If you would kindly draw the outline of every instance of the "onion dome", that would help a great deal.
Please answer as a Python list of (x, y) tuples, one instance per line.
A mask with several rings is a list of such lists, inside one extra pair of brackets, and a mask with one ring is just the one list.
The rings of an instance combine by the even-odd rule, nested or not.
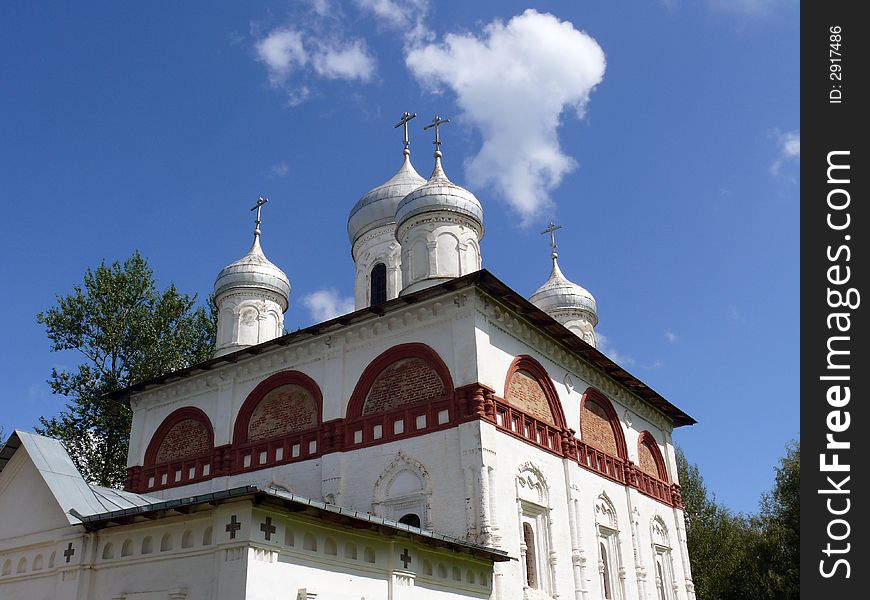
[(529, 300), (537, 307), (551, 315), (565, 311), (575, 311), (588, 313), (590, 322), (594, 327), (598, 322), (596, 302), (591, 293), (581, 286), (570, 281), (562, 274), (557, 261), (557, 255), (553, 253), (553, 267), (550, 277), (539, 289), (530, 296)]
[(412, 191), (399, 202), (395, 215), (397, 227), (401, 227), (402, 223), (417, 215), (432, 212), (452, 212), (471, 218), (478, 226), (482, 239), (483, 225), (483, 209), (477, 198), (468, 190), (450, 181), (445, 174), (441, 162), (441, 150), (435, 152), (435, 165), (432, 175), (425, 184)]
[(258, 226), (255, 230), (254, 241), (248, 253), (240, 259), (225, 267), (219, 274), (214, 285), (214, 294), (216, 298), (232, 290), (241, 289), (254, 290), (258, 289), (270, 291), (279, 295), (282, 301), (282, 310), (287, 311), (291, 286), (287, 275), (279, 268), (267, 259), (262, 250), (260, 243), (260, 231)]
[(375, 228), (394, 223), (397, 205), (410, 192), (424, 184), (425, 180), (416, 171), (410, 161), (410, 151), (406, 148), (404, 152), (405, 156), (403, 164), (396, 174), (387, 181), (371, 190), (362, 197), (351, 210), (348, 220), (347, 228), (349, 238), (352, 244), (361, 236)]

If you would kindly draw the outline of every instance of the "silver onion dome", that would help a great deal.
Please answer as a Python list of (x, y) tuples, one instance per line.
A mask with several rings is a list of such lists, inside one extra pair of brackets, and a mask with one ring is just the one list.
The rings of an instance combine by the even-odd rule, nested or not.
[(479, 227), (482, 235), (483, 229), (483, 209), (477, 198), (468, 190), (450, 181), (445, 174), (441, 162), (441, 152), (437, 150), (435, 154), (436, 162), (432, 175), (425, 184), (412, 191), (399, 202), (395, 215), (397, 226), (417, 215), (429, 212), (438, 212), (442, 211), (453, 212), (464, 215), (473, 219)]
[(531, 303), (552, 316), (556, 314), (576, 311), (586, 313), (593, 327), (598, 324), (597, 308), (595, 299), (590, 292), (581, 286), (570, 281), (562, 274), (557, 261), (557, 256), (554, 251), (552, 258), (553, 262), (553, 268), (550, 277), (542, 286), (528, 298)]
[(410, 192), (424, 184), (426, 180), (418, 174), (411, 163), (409, 152), (406, 148), (404, 161), (397, 173), (387, 181), (371, 190), (362, 197), (351, 210), (347, 223), (348, 236), (352, 244), (361, 236), (374, 229), (394, 222), (398, 204)]
[(225, 267), (219, 274), (214, 285), (214, 294), (216, 298), (222, 294), (234, 289), (264, 289), (277, 293), (281, 298), (282, 309), (286, 310), (289, 304), (289, 298), (291, 286), (287, 275), (279, 268), (266, 258), (260, 245), (260, 233), (259, 228), (255, 231), (253, 244), (247, 254), (238, 260)]

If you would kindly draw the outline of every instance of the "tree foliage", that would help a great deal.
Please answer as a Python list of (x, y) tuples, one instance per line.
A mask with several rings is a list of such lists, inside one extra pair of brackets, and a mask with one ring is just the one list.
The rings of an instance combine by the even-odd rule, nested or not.
[(762, 497), (762, 511), (757, 515), (734, 514), (709, 493), (697, 466), (688, 462), (682, 450), (677, 449), (676, 456), (685, 514), (687, 543), (697, 598), (705, 600), (788, 600), (799, 598), (798, 582), (799, 553), (799, 444), (792, 442), (777, 471), (773, 490)]
[(57, 297), (57, 305), (37, 316), (38, 321), (45, 325), (52, 351), (76, 350), (85, 360), (71, 371), (53, 369), (48, 381), (53, 393), (67, 397), (70, 401), (57, 417), (41, 418), (38, 432), (61, 440), (81, 473), (89, 481), (107, 486), (121, 486), (124, 481), (131, 417), (130, 408), (121, 402), (107, 398), (106, 394), (207, 359), (214, 345), (214, 313), (196, 305), (196, 298), (180, 293), (173, 284), (163, 291), (158, 290), (153, 271), (137, 251), (122, 264), (118, 262), (87, 270), (82, 284), (75, 286), (71, 294)]

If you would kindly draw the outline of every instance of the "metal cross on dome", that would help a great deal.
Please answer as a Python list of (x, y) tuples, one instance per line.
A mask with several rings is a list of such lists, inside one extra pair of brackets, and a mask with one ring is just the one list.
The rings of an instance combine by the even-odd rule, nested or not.
[(555, 239), (555, 231), (563, 227), (560, 225), (556, 225), (552, 220), (548, 226), (545, 230), (541, 232), (542, 235), (549, 233), (551, 237), (551, 245), (552, 253), (555, 254), (557, 246)]
[(404, 112), (402, 117), (400, 121), (393, 128), (397, 128), (404, 125), (404, 149), (409, 152), (409, 135), (408, 122), (417, 116), (417, 113), (412, 113)]
[(439, 133), (439, 126), (450, 122), (450, 119), (443, 119), (439, 116), (435, 116), (430, 124), (424, 127), (424, 131), (434, 127), (435, 129), (435, 139), (434, 143), (436, 147), (436, 152), (440, 151), (440, 145), (441, 145)]
[(263, 205), (269, 202), (269, 199), (259, 195), (257, 202), (255, 206), (251, 208), (251, 211), (257, 210), (256, 218), (256, 222), (255, 231), (259, 233), (261, 221), (261, 209)]

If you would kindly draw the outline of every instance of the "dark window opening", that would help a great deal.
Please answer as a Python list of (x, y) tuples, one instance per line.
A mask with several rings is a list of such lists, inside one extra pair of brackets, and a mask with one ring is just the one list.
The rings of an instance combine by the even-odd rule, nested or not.
[(534, 534), (531, 527), (528, 523), (523, 523), (523, 539), (526, 547), (525, 556), (526, 578), (528, 587), (537, 588), (537, 569)]
[(408, 513), (410, 514), (406, 514), (399, 519), (399, 523), (400, 523), (415, 527), (421, 527), (421, 521), (419, 515), (412, 513)]
[(383, 263), (377, 263), (373, 268), (371, 272), (371, 305), (380, 304), (386, 302), (387, 297), (386, 267)]

